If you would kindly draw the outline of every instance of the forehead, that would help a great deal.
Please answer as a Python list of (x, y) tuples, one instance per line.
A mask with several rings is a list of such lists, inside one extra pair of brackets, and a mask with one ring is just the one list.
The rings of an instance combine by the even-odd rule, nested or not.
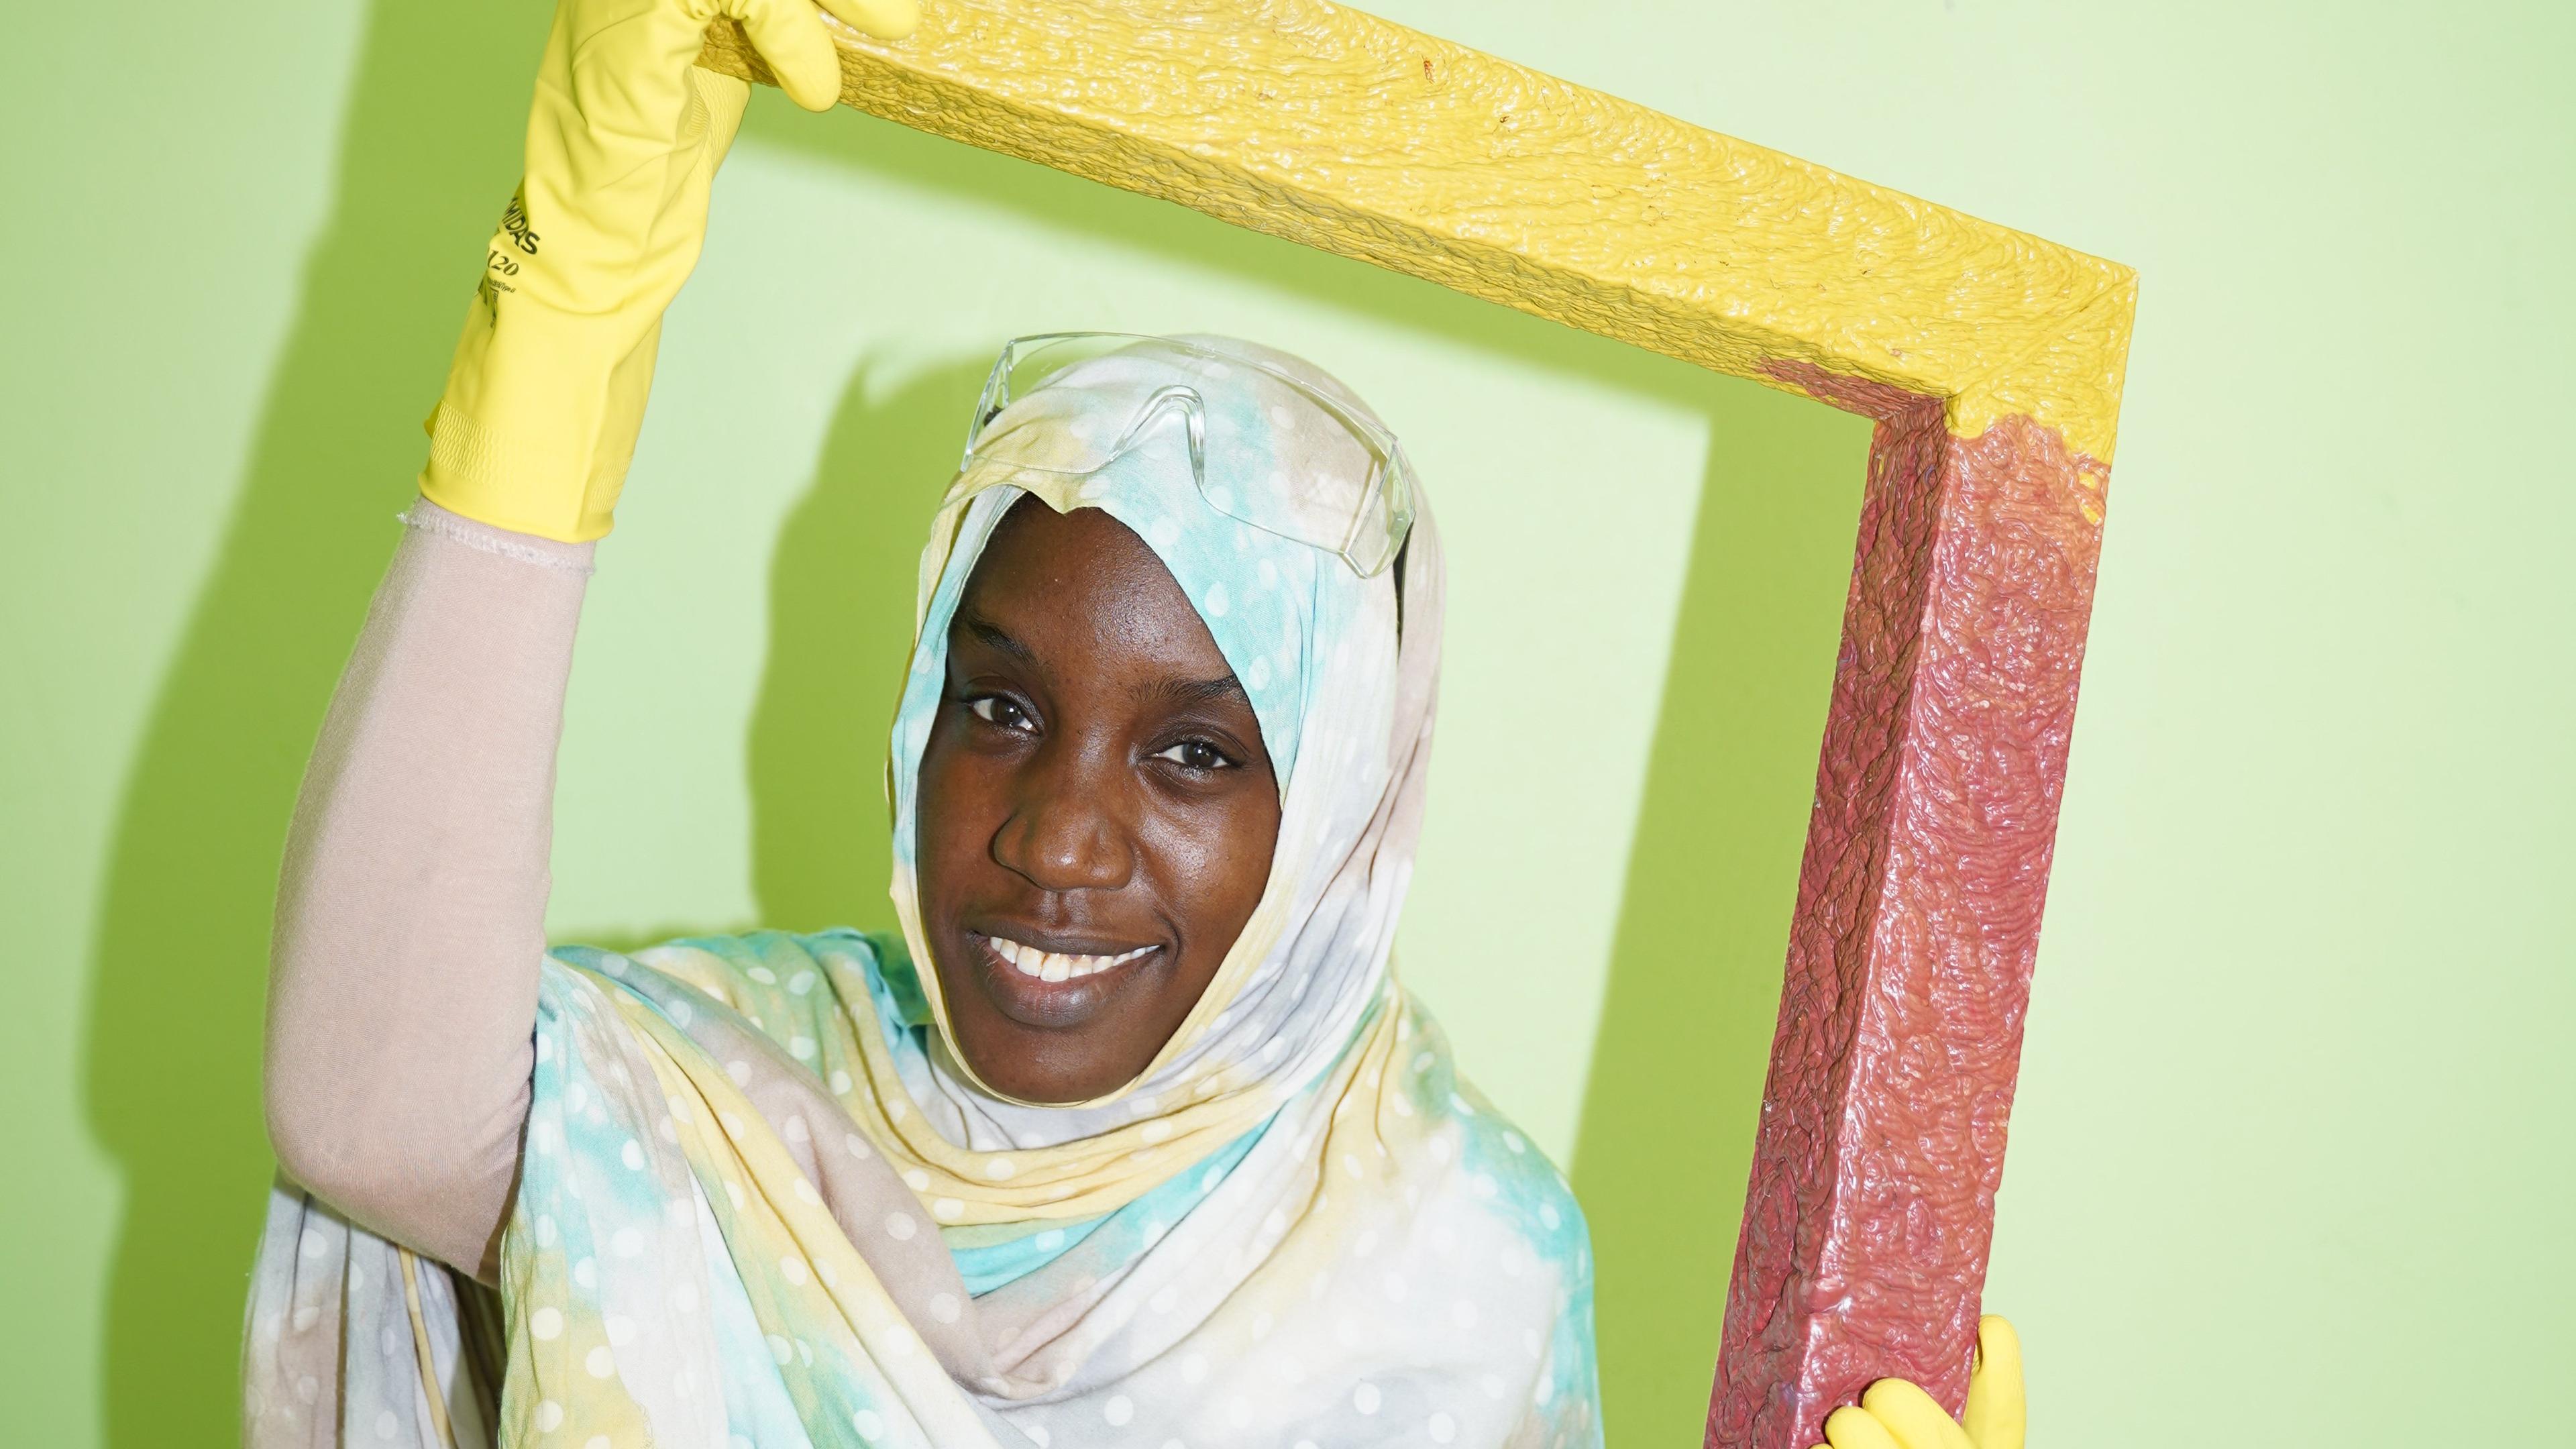
[(1021, 498), (997, 527), (970, 574), (950, 634), (955, 643), (978, 639), (1055, 672), (1077, 664), (1082, 674), (1180, 673), (1194, 679), (1220, 677), (1230, 672), (1225, 657), (1189, 598), (1154, 551), (1127, 526), (1099, 508), (1077, 508), (1060, 515), (1035, 498)]

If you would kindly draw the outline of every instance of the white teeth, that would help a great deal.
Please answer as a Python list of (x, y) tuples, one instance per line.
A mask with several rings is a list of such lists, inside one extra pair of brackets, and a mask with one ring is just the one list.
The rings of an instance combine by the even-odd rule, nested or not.
[(1155, 947), (1148, 945), (1110, 956), (1051, 953), (1002, 937), (988, 937), (996, 954), (1024, 975), (1052, 982), (1058, 982), (1099, 973), (1149, 954)]

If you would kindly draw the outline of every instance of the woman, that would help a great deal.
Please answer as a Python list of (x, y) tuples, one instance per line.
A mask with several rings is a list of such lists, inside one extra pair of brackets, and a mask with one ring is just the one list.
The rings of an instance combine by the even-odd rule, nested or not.
[[(272, 975), (268, 1105), (283, 1172), (254, 1284), (245, 1372), (250, 1443), (673, 1445), (1598, 1444), (1586, 1229), (1561, 1177), (1455, 1073), (1439, 1033), (1395, 987), (1386, 963), (1418, 833), (1440, 628), (1441, 556), (1399, 448), (1355, 396), (1298, 360), (1227, 339), (1032, 338), (1005, 350), (923, 560), (918, 631), (890, 753), (899, 941), (838, 932), (683, 941), (632, 956), (542, 948), (553, 755), (580, 596), (640, 422), (661, 313), (696, 259), (711, 181), (747, 91), (691, 65), (714, 6), (701, 0), (563, 0), (541, 72), (522, 189), (504, 215), (437, 414), (418, 503), (317, 746), (286, 862)], [(837, 95), (837, 62), (811, 0), (726, 0), (794, 99), (821, 110)], [(910, 29), (909, 0), (829, 0), (840, 19), (888, 37)]]

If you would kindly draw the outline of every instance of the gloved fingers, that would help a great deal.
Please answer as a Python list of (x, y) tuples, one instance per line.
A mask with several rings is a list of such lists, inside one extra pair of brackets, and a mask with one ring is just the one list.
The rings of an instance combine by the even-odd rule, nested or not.
[(812, 0), (730, 0), (727, 9), (738, 9), (745, 32), (788, 96), (805, 109), (818, 112), (830, 109), (839, 100), (841, 77), (837, 52)]
[(1962, 1424), (1976, 1449), (2023, 1449), (2026, 1433), (2026, 1408), (2020, 1344), (2016, 1332), (2004, 1317), (1989, 1314), (1980, 1320), (1978, 1357), (1972, 1373)]
[(900, 40), (910, 35), (919, 26), (920, 14), (918, 0), (820, 0), (825, 8), (838, 18), (871, 36), (886, 40)]
[(1863, 1406), (1892, 1433), (1901, 1449), (1975, 1449), (1964, 1430), (1919, 1386), (1907, 1380), (1891, 1378), (1878, 1381), (1863, 1394)]
[(1836, 1410), (1826, 1420), (1824, 1427), (1830, 1449), (1905, 1449), (1866, 1408), (1847, 1406)]

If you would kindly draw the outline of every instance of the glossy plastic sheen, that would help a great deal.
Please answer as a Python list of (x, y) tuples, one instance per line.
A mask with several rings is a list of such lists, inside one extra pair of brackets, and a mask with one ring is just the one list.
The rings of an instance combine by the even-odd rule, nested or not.
[[(1915, 1379), (1955, 1413), (1965, 1396), (2023, 1021), (2080, 673), (2135, 293), (2132, 271), (1356, 12), (1308, 0), (1005, 4), (934, 0), (910, 41), (884, 44), (841, 30), (846, 103), (935, 133), (1044, 163), (1867, 415), (1878, 420), (1775, 1041), (1705, 1442), (1728, 1449), (1807, 1449), (1828, 1412), (1883, 1375)], [(765, 80), (737, 33), (715, 30), (705, 63)]]

